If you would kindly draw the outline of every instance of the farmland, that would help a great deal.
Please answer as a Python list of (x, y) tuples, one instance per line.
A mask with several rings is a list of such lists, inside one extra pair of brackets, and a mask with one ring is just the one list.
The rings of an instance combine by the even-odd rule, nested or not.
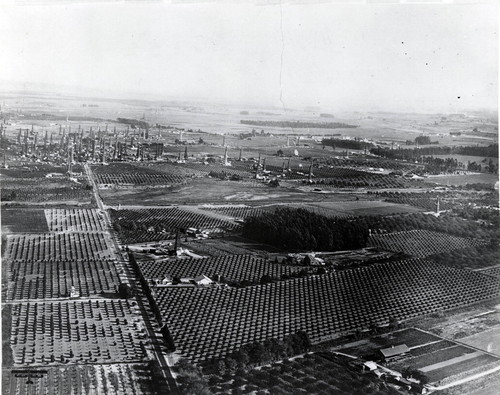
[(114, 257), (113, 253), (108, 244), (105, 233), (41, 233), (39, 234), (19, 234), (7, 236), (6, 257), (12, 261), (50, 261), (110, 259)]
[(187, 258), (164, 261), (142, 262), (138, 265), (144, 277), (148, 279), (162, 279), (167, 275), (180, 278), (187, 277), (193, 278), (203, 274), (213, 278), (221, 276), (223, 282), (235, 282), (239, 283), (244, 281), (253, 282), (259, 282), (263, 275), (267, 275), (274, 279), (279, 279), (283, 276), (290, 276), (291, 273), (301, 271), (300, 267), (274, 263), (248, 255), (228, 255), (208, 258)]
[(14, 366), (23, 366), (27, 364), (87, 363), (92, 362), (105, 363), (110, 361), (117, 362), (141, 362), (145, 357), (146, 351), (144, 342), (138, 339), (144, 330), (141, 326), (137, 314), (126, 301), (89, 300), (87, 301), (67, 301), (43, 303), (31, 302), (15, 304), (12, 309), (12, 320), (11, 345), (14, 361)]
[(75, 260), (63, 261), (58, 260), (41, 262), (42, 261), (28, 261), (24, 260), (10, 266), (9, 287), (7, 299), (13, 300), (34, 299), (47, 299), (68, 296), (72, 286), (76, 288), (81, 296), (87, 296), (105, 293), (115, 293), (120, 281), (113, 261), (99, 260), (87, 260), (79, 261)]
[(45, 209), (45, 215), (50, 232), (64, 231), (62, 232), (101, 232), (105, 231), (102, 217), (98, 215), (97, 211), (93, 209)]
[(384, 366), (398, 372), (403, 372), (408, 368), (415, 369), (421, 371), (432, 385), (440, 385), (477, 372), (488, 367), (498, 366), (500, 358), (481, 352), (476, 349), (459, 344), (416, 329), (410, 328), (379, 336), (334, 348), (335, 351), (352, 355), (360, 359), (368, 360), (379, 359), (378, 350), (400, 344), (406, 344), (409, 349), (408, 353), (393, 360), (378, 362)]
[(18, 377), (3, 369), (2, 382), (3, 393), (8, 393), (24, 395), (30, 395), (34, 390), (36, 394), (45, 395), (71, 394), (80, 395), (86, 395), (92, 393), (103, 393), (120, 395), (124, 394), (143, 395), (148, 395), (156, 393), (151, 384), (151, 373), (147, 364), (89, 364), (85, 365), (72, 365), (44, 368), (48, 372), (37, 380), (35, 386), (31, 388), (26, 382), (26, 377)]
[(203, 212), (194, 212), (190, 210), (174, 207), (170, 208), (159, 208), (124, 210), (109, 210), (114, 223), (114, 227), (118, 230), (123, 244), (127, 244), (148, 241), (154, 241), (169, 238), (170, 234), (175, 232), (179, 229), (186, 229), (191, 227), (201, 229), (231, 229), (236, 227), (236, 223), (203, 214)]
[[(392, 382), (360, 370), (363, 360), (374, 360), (391, 370), (420, 369), (432, 385), (445, 384), (499, 364), (493, 341), (498, 337), (500, 288), (497, 173), (484, 161), (476, 173), (449, 160), (443, 165), (431, 152), (494, 152), (496, 117), (375, 113), (335, 114), (335, 122), (357, 128), (321, 129), (322, 117), (312, 110), (239, 108), (150, 102), (53, 98), (47, 97), (2, 104), (0, 143), (7, 144), (0, 179), (2, 186), (2, 239), (3, 391), (7, 394), (136, 394), (175, 393), (176, 386), (184, 386), (183, 377), (173, 378), (169, 371), (180, 357), (194, 363), (206, 380), (191, 393), (292, 393), (401, 393)], [(406, 343), (410, 353), (383, 363), (378, 355), (381, 348)], [(28, 385), (26, 377), (16, 377), (13, 368), (47, 370)], [(240, 110), (257, 122), (271, 122), (254, 131), (254, 125), (242, 124)], [(297, 335), (313, 344), (300, 351), (289, 340)], [(428, 137), (440, 143), (414, 148), (414, 137)], [(449, 132), (480, 128), (476, 134), (449, 136)], [(310, 125), (311, 129), (293, 130), (294, 122)], [(261, 359), (247, 351), (254, 347)]]
[(368, 245), (374, 247), (387, 250), (400, 252), (417, 257), (423, 257), (431, 255), (459, 249), (482, 246), (487, 242), (477, 239), (452, 236), (447, 234), (423, 230), (410, 230), (412, 231), (390, 233), (386, 234), (373, 235), (369, 238)]
[(500, 283), (494, 278), (476, 273), (433, 264), (420, 259), (382, 264), (377, 264), (367, 267), (254, 287), (238, 289), (199, 288), (179, 289), (165, 288), (157, 290), (156, 301), (168, 326), (178, 350), (185, 356), (195, 361), (201, 361), (207, 358), (223, 355), (242, 344), (271, 337), (281, 338), (300, 329), (306, 331), (313, 343), (324, 341), (333, 335), (369, 327), (371, 323), (384, 324), (392, 317), (401, 320), (424, 315), (440, 310), (451, 309), (500, 295)]

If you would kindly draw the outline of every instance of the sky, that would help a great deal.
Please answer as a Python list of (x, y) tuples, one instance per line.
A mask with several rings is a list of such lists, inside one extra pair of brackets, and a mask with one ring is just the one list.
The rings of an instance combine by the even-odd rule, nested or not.
[(271, 106), (298, 107), (310, 106), (342, 111), (365, 111), (369, 110), (455, 112), (467, 109), (498, 109), (498, 7), (494, 1), (482, 4), (342, 4), (325, 1), (313, 4), (283, 3), (264, 5), (242, 1), (236, 4), (215, 2), (171, 3), (161, 2), (57, 3), (44, 1), (42, 6), (34, 1), (17, 5), (7, 0), (0, 5), (0, 88), (8, 83), (39, 83), (70, 87), (75, 91), (96, 90), (108, 97), (139, 95), (159, 99), (197, 99)]

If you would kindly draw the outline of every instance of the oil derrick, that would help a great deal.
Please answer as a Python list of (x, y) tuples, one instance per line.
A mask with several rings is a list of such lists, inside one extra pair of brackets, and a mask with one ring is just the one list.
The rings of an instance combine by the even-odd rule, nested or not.
[(188, 150), (186, 145), (184, 155), (184, 159), (187, 160), (188, 158)]
[(128, 138), (130, 130), (128, 125), (127, 124), (126, 134), (125, 132), (125, 137)]
[(70, 148), (69, 146), (68, 157), (68, 172), (70, 175), (72, 171), (73, 153), (73, 146), (71, 146)]
[(242, 148), (240, 148), (239, 157), (239, 159), (237, 160), (241, 161), (242, 159)]
[(140, 155), (141, 153), (140, 154), (141, 148), (141, 147), (138, 143), (136, 155), (136, 160), (139, 160)]
[(287, 141), (286, 146), (289, 147), (290, 145), (290, 138), (291, 137), (287, 136)]
[(228, 163), (227, 148), (228, 147), (225, 147), (224, 158), (224, 165), (227, 165)]
[(182, 160), (181, 159), (181, 152), (179, 149), (178, 156), (178, 161)]
[(113, 152), (113, 159), (116, 159), (118, 154), (117, 150), (118, 138), (116, 137), (115, 136), (115, 140)]
[(261, 164), (261, 154), (259, 153), (258, 161), (257, 168), (260, 168)]
[(27, 155), (29, 147), (28, 144), (28, 129), (25, 130), (24, 141), (24, 150)]
[(309, 173), (308, 178), (309, 182), (312, 182), (313, 172), (313, 165), (312, 160), (309, 168)]
[(436, 206), (436, 214), (439, 214), (440, 208), (440, 199), (441, 198), (437, 197)]
[(34, 136), (33, 145), (33, 151), (36, 151), (36, 149), (38, 141), (38, 134), (37, 132)]
[(297, 139), (296, 145), (299, 146), (300, 144), (300, 136), (298, 136)]
[(6, 168), (6, 153), (4, 150), (3, 155), (3, 168)]
[(17, 142), (20, 146), (21, 142), (22, 134), (22, 129), (19, 129), (19, 132), (17, 138)]
[(286, 167), (285, 169), (285, 163), (283, 160), (282, 171), (284, 174), (285, 172)]
[(141, 154), (141, 160), (144, 161), (144, 144), (141, 144), (141, 152), (140, 150)]
[(95, 139), (91, 139), (91, 149), (92, 161), (95, 161), (95, 153), (96, 143)]
[(266, 171), (266, 158), (264, 158), (263, 161), (263, 166), (262, 167), (263, 171)]
[(179, 142), (182, 142), (183, 140), (183, 132), (181, 129), (179, 132)]
[(53, 132), (51, 132), (50, 137), (50, 144), (49, 148), (52, 149), (53, 143)]
[(145, 139), (148, 140), (149, 138), (149, 128), (150, 127), (146, 126), (145, 135)]
[(226, 141), (225, 143), (226, 139), (226, 137), (227, 136), (223, 135), (223, 139), (222, 146), (226, 146)]
[(105, 127), (105, 132), (107, 135), (108, 129), (108, 125), (106, 122)]
[(44, 139), (44, 150), (48, 149), (47, 148), (48, 138), (48, 132), (46, 129)]
[(288, 158), (288, 160), (287, 171), (291, 171), (290, 164), (290, 158)]

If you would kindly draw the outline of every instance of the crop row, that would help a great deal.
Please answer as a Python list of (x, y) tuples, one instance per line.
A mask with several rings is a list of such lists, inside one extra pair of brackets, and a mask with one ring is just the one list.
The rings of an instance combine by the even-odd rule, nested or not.
[(113, 261), (102, 261), (70, 261), (36, 262), (19, 261), (11, 265), (8, 292), (8, 299), (14, 300), (27, 299), (44, 299), (65, 296), (69, 295), (72, 285), (81, 296), (88, 296), (103, 293), (115, 293), (120, 281)]
[(95, 175), (98, 184), (106, 184), (121, 185), (125, 184), (142, 185), (168, 185), (181, 183), (185, 180), (182, 176), (162, 174), (153, 174), (131, 173), (109, 174), (102, 174), (100, 173)]
[(26, 395), (30, 394), (45, 395), (55, 395), (66, 394), (79, 395), (98, 394), (121, 395), (150, 395), (154, 393), (149, 383), (151, 379), (151, 374), (146, 364), (122, 364), (94, 365), (89, 364), (85, 365), (74, 365), (42, 368), (48, 373), (39, 378), (32, 379), (34, 384), (26, 384), (26, 377), (17, 377), (4, 368), (2, 376), (2, 393), (8, 395)]
[(500, 280), (477, 273), (434, 264), (420, 259), (377, 264), (366, 267), (259, 286), (253, 286), (240, 289), (202, 288), (185, 288), (181, 289), (163, 288), (157, 290), (156, 300), (179, 352), (195, 362), (225, 355), (247, 343), (273, 338), (281, 339), (298, 331), (305, 331), (313, 343), (328, 339), (332, 334), (349, 332), (357, 329), (368, 328), (371, 324), (387, 324), (390, 318), (403, 320), (469, 304), (500, 295)]
[(109, 243), (104, 233), (46, 233), (42, 234), (22, 234), (8, 235), (5, 256), (7, 259), (15, 261), (67, 261), (105, 259), (113, 259), (114, 255)]
[(300, 270), (301, 268), (268, 262), (266, 259), (258, 258), (248, 255), (227, 255), (207, 258), (195, 258), (179, 259), (160, 262), (156, 261), (148, 262), (140, 262), (139, 267), (145, 278), (150, 279), (162, 279), (167, 275), (180, 278), (185, 277), (192, 278), (203, 274), (213, 279), (220, 275), (222, 280), (231, 281), (259, 281), (263, 275), (268, 275), (274, 278), (281, 278), (282, 275), (289, 275)]
[(12, 305), (12, 324), (10, 340), (15, 366), (21, 366), (29, 364), (99, 362), (123, 362), (140, 361), (144, 359), (146, 355), (145, 346), (138, 336), (145, 331), (140, 325), (140, 320), (126, 301), (120, 300), (89, 300), (85, 301), (72, 301), (33, 303), (21, 303)]
[(103, 220), (95, 209), (46, 209), (45, 214), (49, 229), (52, 232), (58, 231), (71, 232), (79, 232), (83, 231), (100, 232), (105, 230), (105, 225)]
[(172, 208), (160, 208), (128, 210), (110, 210), (111, 217), (113, 221), (114, 227), (120, 234), (121, 239), (124, 244), (166, 239), (168, 233), (176, 232), (179, 229), (186, 229), (191, 227), (199, 229), (214, 229), (227, 228), (232, 229), (237, 226), (234, 223), (200, 213), (172, 207)]
[(399, 232), (375, 235), (370, 236), (368, 243), (369, 246), (390, 251), (400, 252), (417, 257), (423, 257), (448, 251), (486, 245), (485, 241), (473, 238), (456, 237), (443, 233), (434, 232), (426, 230), (410, 230), (412, 231)]
[(229, 206), (225, 205), (223, 206), (219, 206), (213, 205), (215, 206), (203, 206), (199, 208), (204, 210), (218, 213), (232, 218), (239, 219), (244, 219), (249, 216), (259, 216), (264, 214), (265, 209), (259, 207), (241, 206), (242, 205), (236, 206)]

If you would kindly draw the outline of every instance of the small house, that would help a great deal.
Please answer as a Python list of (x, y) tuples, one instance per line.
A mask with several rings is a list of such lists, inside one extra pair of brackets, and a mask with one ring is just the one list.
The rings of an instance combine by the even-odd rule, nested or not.
[(194, 278), (194, 282), (199, 286), (204, 286), (212, 284), (213, 282), (211, 279), (204, 275), (201, 275)]
[(405, 354), (409, 352), (411, 350), (404, 344), (400, 344), (402, 345), (398, 345), (383, 349), (379, 350), (382, 356), (385, 361), (396, 358)]

